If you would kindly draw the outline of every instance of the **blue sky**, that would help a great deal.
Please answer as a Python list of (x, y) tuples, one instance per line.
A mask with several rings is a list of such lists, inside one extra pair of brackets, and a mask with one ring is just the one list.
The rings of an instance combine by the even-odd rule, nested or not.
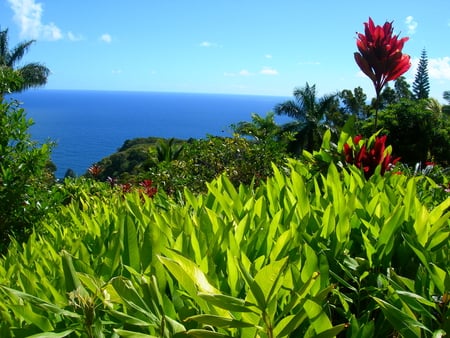
[(416, 65), (422, 50), (426, 48), (432, 97), (441, 100), (443, 91), (450, 90), (450, 3), (446, 0), (388, 0), (363, 3), (359, 0), (330, 1), (256, 0), (134, 0), (127, 1), (95, 0), (91, 1), (69, 0), (0, 0), (0, 27), (9, 29), (10, 47), (21, 41), (32, 39), (37, 40), (25, 57), (24, 62), (38, 61), (44, 63), (52, 72), (46, 88), (55, 89), (127, 90), (246, 94), (290, 96), (294, 88), (315, 84), (319, 95), (362, 86), (370, 98), (374, 95), (372, 84), (359, 70), (353, 58), (356, 47), (356, 32), (362, 32), (369, 16), (380, 26), (386, 21), (394, 21), (394, 33), (411, 38), (405, 45), (404, 52), (412, 56), (413, 66), (405, 75), (412, 84)]

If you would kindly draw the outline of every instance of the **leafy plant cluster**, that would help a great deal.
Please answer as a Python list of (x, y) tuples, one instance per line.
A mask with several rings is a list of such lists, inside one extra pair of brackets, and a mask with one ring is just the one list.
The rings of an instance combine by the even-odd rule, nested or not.
[(52, 145), (49, 143), (39, 144), (31, 140), (28, 129), (33, 123), (26, 116), (24, 111), (15, 100), (8, 101), (0, 99), (0, 252), (5, 252), (10, 236), (14, 236), (19, 241), (25, 240), (32, 227), (37, 224), (45, 215), (59, 203), (58, 198), (51, 193), (52, 185), (54, 180), (52, 166), (50, 162), (50, 153)]
[(291, 159), (287, 166), (273, 167), (273, 176), (256, 187), (240, 185), (237, 189), (225, 174), (207, 184), (206, 194), (195, 195), (189, 188), (184, 190), (182, 203), (173, 200), (161, 191), (143, 203), (139, 194), (112, 194), (108, 184), (89, 180), (89, 186), (79, 184), (78, 191), (98, 189), (98, 195), (86, 194), (64, 207), (43, 225), (44, 232), (34, 232), (27, 243), (21, 245), (15, 241), (0, 262), (0, 336), (5, 337), (304, 337), (358, 337), (387, 336), (424, 337), (442, 335), (450, 330), (448, 244), (450, 229), (450, 199), (439, 200), (433, 199), (433, 181), (414, 176), (375, 173), (368, 180), (361, 169), (351, 165), (342, 170), (331, 161), (325, 171), (313, 173), (307, 163)]

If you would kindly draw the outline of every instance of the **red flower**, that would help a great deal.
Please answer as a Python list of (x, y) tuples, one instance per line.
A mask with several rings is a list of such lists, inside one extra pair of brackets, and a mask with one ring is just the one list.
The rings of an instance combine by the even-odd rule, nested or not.
[(363, 169), (366, 178), (372, 176), (378, 166), (381, 165), (381, 175), (384, 175), (385, 172), (389, 170), (398, 162), (400, 158), (393, 158), (386, 150), (386, 142), (387, 136), (375, 137), (373, 145), (368, 150), (368, 144), (364, 141), (361, 147), (359, 144), (362, 138), (359, 134), (353, 140), (353, 145), (346, 143), (343, 150), (346, 162), (353, 164), (359, 168)]
[(374, 84), (376, 93), (378, 97), (384, 85), (389, 81), (397, 79), (411, 67), (410, 56), (402, 53), (403, 46), (408, 39), (408, 37), (401, 38), (397, 35), (393, 35), (393, 29), (392, 22), (387, 22), (382, 26), (376, 26), (370, 17), (368, 23), (364, 23), (365, 27), (365, 34), (358, 33), (357, 42), (357, 47), (359, 51), (354, 53), (355, 61), (363, 72), (371, 79)]
[(143, 193), (149, 197), (152, 199), (157, 192), (157, 188), (151, 185), (153, 184), (152, 180), (147, 179), (147, 180), (142, 181), (139, 185), (144, 188), (141, 191), (141, 193)]
[(102, 172), (102, 168), (97, 164), (96, 164), (92, 165), (92, 166), (88, 168), (88, 172), (94, 177), (96, 177)]

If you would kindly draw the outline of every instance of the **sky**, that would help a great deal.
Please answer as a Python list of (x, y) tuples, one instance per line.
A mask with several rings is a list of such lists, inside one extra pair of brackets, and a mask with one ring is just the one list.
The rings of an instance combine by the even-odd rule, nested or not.
[(317, 96), (331, 94), (341, 90), (362, 87), (370, 99), (375, 95), (372, 83), (359, 69), (354, 60), (357, 32), (364, 32), (364, 24), (370, 16), (378, 26), (392, 20), (395, 34), (409, 38), (402, 51), (412, 57), (412, 68), (404, 75), (410, 84), (414, 81), (418, 61), (423, 50), (427, 52), (430, 96), (442, 101), (442, 93), (450, 89), (450, 2), (446, 0), (379, 0), (362, 4), (361, 0), (321, 0), (317, 1), (271, 0), (131, 0), (127, 1), (103, 0), (0, 0), (0, 29), (8, 28), (10, 49), (22, 41), (36, 40), (22, 61), (43, 63), (51, 70), (46, 89), (114, 90), (213, 93), (291, 96), (294, 88), (316, 84)]

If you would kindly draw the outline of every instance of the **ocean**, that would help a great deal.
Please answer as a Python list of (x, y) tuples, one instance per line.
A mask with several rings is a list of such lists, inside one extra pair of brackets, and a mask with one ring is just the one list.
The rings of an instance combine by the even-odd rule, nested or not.
[[(11, 95), (11, 97), (20, 101), (27, 114), (35, 123), (29, 130), (33, 139), (39, 142), (50, 140), (57, 143), (52, 153), (52, 160), (57, 167), (56, 178), (62, 178), (70, 167), (78, 176), (84, 174), (88, 167), (116, 151), (126, 140), (141, 137), (157, 137), (186, 139), (193, 138), (204, 138), (208, 135), (221, 136), (230, 136), (232, 132), (230, 126), (241, 121), (251, 121), (251, 114), (256, 113), (262, 116), (273, 110), (275, 105), (289, 99), (288, 97), (212, 94), (106, 91), (84, 91), (39, 89)], [(276, 117), (277, 124), (287, 122), (287, 117)]]

